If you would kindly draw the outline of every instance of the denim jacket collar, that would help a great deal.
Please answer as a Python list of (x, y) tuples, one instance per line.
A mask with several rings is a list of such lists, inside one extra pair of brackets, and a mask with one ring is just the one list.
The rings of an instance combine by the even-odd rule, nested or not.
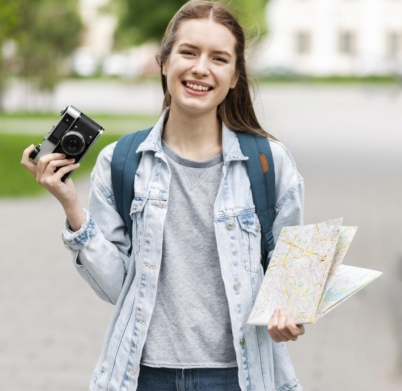
[[(240, 148), (240, 145), (237, 137), (234, 131), (230, 130), (222, 121), (222, 151), (225, 164), (231, 161), (235, 161), (248, 160), (248, 157), (244, 156)], [(162, 145), (161, 141), (164, 123), (164, 120), (169, 108), (166, 108), (146, 139), (140, 144), (136, 152), (153, 151), (156, 153), (162, 153)]]

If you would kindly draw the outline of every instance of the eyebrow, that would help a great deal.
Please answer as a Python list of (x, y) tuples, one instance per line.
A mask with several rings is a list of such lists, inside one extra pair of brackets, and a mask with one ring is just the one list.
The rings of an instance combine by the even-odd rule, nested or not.
[[(232, 57), (227, 51), (221, 50), (214, 50), (213, 52), (214, 54), (218, 54), (225, 55), (231, 58)], [(198, 49), (199, 48), (195, 45), (187, 43), (183, 43), (178, 46), (178, 48), (179, 48), (183, 46), (186, 46), (194, 49)]]

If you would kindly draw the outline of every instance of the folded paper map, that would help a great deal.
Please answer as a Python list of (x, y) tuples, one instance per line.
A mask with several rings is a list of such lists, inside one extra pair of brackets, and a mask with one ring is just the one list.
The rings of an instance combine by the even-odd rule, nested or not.
[(280, 307), (286, 309), (287, 315), (292, 316), (296, 324), (314, 323), (321, 317), (382, 274), (381, 272), (349, 266), (342, 265), (343, 260), (358, 227), (343, 227), (341, 218), (314, 225), (283, 227), (273, 253), (271, 260), (247, 323), (251, 325), (267, 325), (275, 309)]

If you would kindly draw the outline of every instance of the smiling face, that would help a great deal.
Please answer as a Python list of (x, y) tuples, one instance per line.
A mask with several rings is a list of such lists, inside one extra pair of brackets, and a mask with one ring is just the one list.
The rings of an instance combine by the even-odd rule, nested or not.
[(193, 19), (185, 22), (180, 26), (171, 52), (167, 60), (163, 65), (163, 73), (166, 77), (167, 85), (171, 98), (171, 110), (179, 109), (191, 115), (211, 113), (216, 113), (217, 107), (225, 98), (230, 88), (234, 88), (237, 82), (235, 46), (236, 42), (235, 38), (228, 28), (210, 19)]

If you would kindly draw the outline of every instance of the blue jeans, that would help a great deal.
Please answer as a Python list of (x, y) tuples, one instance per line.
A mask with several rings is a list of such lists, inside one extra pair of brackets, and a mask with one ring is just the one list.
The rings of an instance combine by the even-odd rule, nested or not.
[(156, 368), (140, 365), (140, 371), (138, 381), (138, 386), (137, 391), (241, 391), (238, 379), (238, 368), (206, 368), (184, 369)]

